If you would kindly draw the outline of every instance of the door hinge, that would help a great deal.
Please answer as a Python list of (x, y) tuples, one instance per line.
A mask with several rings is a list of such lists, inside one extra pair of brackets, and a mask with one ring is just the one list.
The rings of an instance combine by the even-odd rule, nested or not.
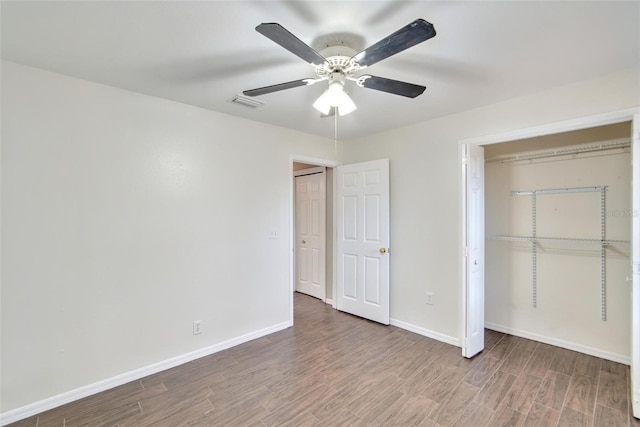
[(470, 247), (466, 246), (463, 251), (463, 255), (466, 257), (470, 256), (469, 255), (469, 248)]

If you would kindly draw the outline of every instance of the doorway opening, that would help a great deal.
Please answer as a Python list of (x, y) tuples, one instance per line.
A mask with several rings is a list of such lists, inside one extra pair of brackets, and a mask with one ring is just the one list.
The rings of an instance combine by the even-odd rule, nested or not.
[[(382, 159), (339, 166), (334, 163), (292, 157), (291, 189), (290, 292), (292, 297), (302, 270), (296, 258), (296, 254), (307, 251), (295, 250), (304, 240), (307, 245), (305, 236), (295, 230), (300, 221), (296, 221), (296, 197), (295, 174), (304, 175), (303, 169), (313, 172), (316, 167), (325, 167), (331, 184), (327, 186), (327, 208), (325, 217), (332, 221), (325, 228), (330, 244), (325, 245), (325, 267), (322, 271), (331, 270), (326, 276), (329, 280), (329, 285), (325, 284), (326, 300), (333, 308), (388, 325), (390, 321), (389, 286), (389, 210), (389, 159)], [(291, 298), (290, 322), (293, 323), (293, 298)], [(302, 163), (306, 165), (295, 165), (298, 171), (293, 172), (294, 163)], [(302, 212), (302, 217), (309, 218), (309, 214)], [(310, 264), (305, 256), (303, 263)], [(307, 188), (306, 182), (302, 187)]]
[(331, 285), (333, 273), (333, 168), (298, 162), (293, 162), (294, 188), (294, 208), (293, 227), (294, 255), (295, 291), (309, 295), (329, 304), (333, 305), (333, 290)]
[(289, 275), (290, 281), (290, 305), (289, 322), (293, 326), (294, 312), (294, 294), (296, 290), (299, 274), (297, 266), (298, 243), (305, 239), (299, 239), (296, 230), (297, 219), (296, 212), (296, 175), (306, 175), (302, 170), (324, 170), (325, 181), (324, 196), (324, 250), (324, 302), (336, 308), (334, 296), (335, 292), (335, 256), (336, 252), (335, 241), (334, 184), (333, 180), (334, 168), (338, 167), (338, 162), (331, 160), (292, 155), (290, 159), (290, 186), (290, 265), (290, 271)]

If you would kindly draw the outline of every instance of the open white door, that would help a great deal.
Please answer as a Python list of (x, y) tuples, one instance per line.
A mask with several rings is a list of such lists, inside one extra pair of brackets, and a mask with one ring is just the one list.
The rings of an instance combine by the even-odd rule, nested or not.
[(337, 309), (384, 324), (389, 324), (389, 172), (389, 161), (385, 159), (342, 166), (336, 169), (337, 249)]
[(633, 416), (640, 419), (640, 183), (640, 114), (636, 114), (633, 119), (632, 134), (632, 222), (631, 256), (632, 266), (632, 335), (631, 380), (632, 394)]
[(465, 148), (464, 166), (465, 188), (465, 248), (464, 260), (465, 270), (465, 288), (466, 312), (464, 316), (464, 337), (462, 345), (462, 353), (464, 357), (470, 358), (482, 351), (484, 347), (484, 233), (485, 226), (484, 215), (484, 147), (466, 143)]

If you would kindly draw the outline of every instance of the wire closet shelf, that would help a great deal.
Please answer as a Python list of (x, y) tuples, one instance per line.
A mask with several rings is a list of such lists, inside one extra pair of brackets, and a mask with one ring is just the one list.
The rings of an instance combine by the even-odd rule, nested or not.
[[(510, 192), (512, 196), (531, 196), (531, 216), (532, 222), (531, 226), (532, 234), (528, 236), (521, 236), (499, 235), (489, 237), (487, 240), (531, 243), (532, 263), (532, 307), (537, 308), (537, 270), (538, 266), (537, 257), (538, 245), (542, 243), (552, 243), (566, 245), (591, 245), (600, 247), (601, 311), (601, 319), (605, 322), (607, 318), (606, 303), (606, 254), (608, 246), (630, 246), (630, 240), (610, 240), (606, 238), (606, 196), (607, 186), (595, 186), (591, 187), (584, 187), (526, 190)], [(559, 237), (543, 237), (537, 235), (537, 211), (536, 206), (537, 196), (555, 194), (586, 193), (584, 192), (600, 192), (600, 239)]]

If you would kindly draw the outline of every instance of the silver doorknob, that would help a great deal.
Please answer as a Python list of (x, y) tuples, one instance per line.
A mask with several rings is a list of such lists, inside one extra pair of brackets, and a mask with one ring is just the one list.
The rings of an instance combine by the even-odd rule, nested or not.
[(307, 242), (304, 240), (303, 239), (301, 243), (304, 244)]
[(478, 265), (478, 260), (474, 260), (474, 265)]
[(379, 250), (381, 254), (383, 254), (387, 253), (388, 249), (387, 251), (387, 248), (383, 248), (385, 247), (379, 249)]

